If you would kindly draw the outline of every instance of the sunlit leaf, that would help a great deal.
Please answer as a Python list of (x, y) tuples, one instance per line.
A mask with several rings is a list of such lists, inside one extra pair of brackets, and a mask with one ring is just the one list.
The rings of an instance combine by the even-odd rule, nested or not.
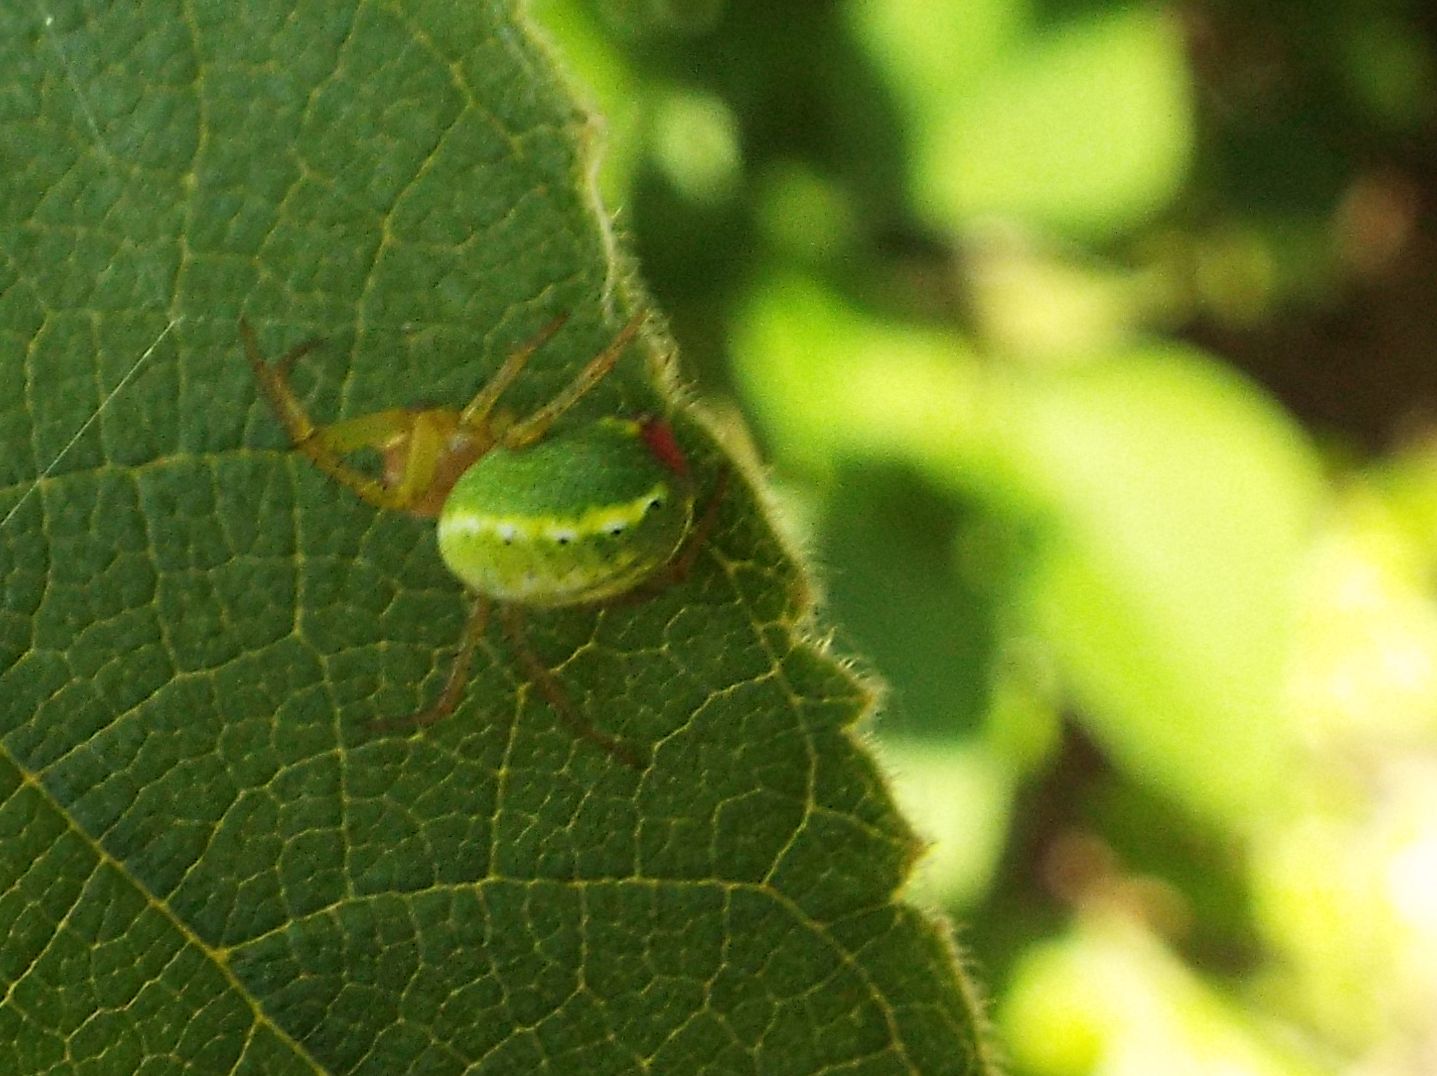
[(1180, 25), (1166, 14), (1143, 5), (1100, 9), (1038, 33), (1018, 34), (1010, 29), (1017, 5), (992, 2), (978, 6), (995, 29), (972, 45), (941, 30), (946, 19), (966, 20), (969, 4), (945, 1), (932, 7), (878, 3), (877, 8), (906, 8), (909, 17), (864, 16), (865, 36), (885, 67), (912, 126), (912, 194), (919, 212), (938, 227), (959, 228), (986, 214), (1012, 217), (1075, 235), (1103, 237), (1138, 223), (1171, 201), (1185, 177), (1194, 142), (1190, 81)]
[[(918, 847), (852, 732), (870, 692), (811, 640), (807, 587), (735, 472), (691, 572), (645, 602), (529, 616), (527, 643), (492, 633), (457, 714), (417, 734), (380, 727), (414, 713), (439, 690), (464, 619), (464, 598), (437, 558), (429, 522), (365, 506), (289, 451), (242, 358), (236, 322), (246, 315), (269, 354), (321, 337), (294, 376), (319, 420), (428, 401), (463, 403), (512, 348), (561, 311), (572, 317), (505, 399), (520, 412), (553, 395), (635, 304), (588, 185), (592, 133), (508, 3), (239, 4), (155, 2), (135, 5), (29, 4), (0, 8), (0, 432), (0, 1071), (147, 1072), (982, 1072), (974, 1013), (941, 927), (892, 898)], [(637, 771), (572, 735), (514, 656), (522, 645), (544, 663), (588, 720), (647, 749), (651, 763)], [(580, 405), (584, 415), (667, 407), (637, 353)], [(701, 486), (712, 491), (725, 461), (704, 430), (684, 411), (675, 420)]]

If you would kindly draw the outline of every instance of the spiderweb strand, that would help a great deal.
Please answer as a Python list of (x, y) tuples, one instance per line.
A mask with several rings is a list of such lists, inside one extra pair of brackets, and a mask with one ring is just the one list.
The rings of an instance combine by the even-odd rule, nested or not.
[(174, 319), (167, 324), (155, 339), (136, 360), (127, 372), (102, 400), (94, 412), (84, 421), (58, 453), (30, 485), (25, 492), (0, 521), (0, 530), (5, 527), (31, 496), (48, 477), (99, 418), (110, 404), (137, 375), (167, 336), (184, 319)]

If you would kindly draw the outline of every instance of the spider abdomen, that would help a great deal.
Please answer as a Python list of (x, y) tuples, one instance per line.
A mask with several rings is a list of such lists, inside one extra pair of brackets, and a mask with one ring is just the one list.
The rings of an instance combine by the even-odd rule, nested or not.
[(609, 418), (553, 435), (522, 449), (493, 448), (461, 475), (441, 509), (437, 533), (439, 550), (447, 566), (469, 589), (499, 601), (535, 606), (562, 606), (598, 601), (629, 591), (673, 557), (692, 523), (692, 496), (686, 479), (654, 444), (645, 423)]

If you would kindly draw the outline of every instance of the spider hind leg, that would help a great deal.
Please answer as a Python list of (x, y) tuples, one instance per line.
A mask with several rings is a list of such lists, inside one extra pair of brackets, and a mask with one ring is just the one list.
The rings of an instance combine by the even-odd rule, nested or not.
[(634, 745), (600, 731), (581, 714), (571, 701), (558, 680), (531, 649), (524, 633), (522, 611), (518, 606), (502, 605), (500, 615), (510, 646), (529, 680), (573, 735), (598, 747), (606, 753), (634, 770), (642, 772), (647, 766)]

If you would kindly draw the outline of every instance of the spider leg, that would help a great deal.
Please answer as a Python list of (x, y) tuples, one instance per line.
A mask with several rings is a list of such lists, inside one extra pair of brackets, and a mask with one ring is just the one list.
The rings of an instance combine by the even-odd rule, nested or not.
[(583, 368), (570, 384), (563, 389), (548, 403), (540, 407), (524, 419), (508, 427), (500, 439), (507, 448), (522, 448), (535, 442), (545, 434), (549, 427), (610, 373), (626, 348), (634, 339), (649, 315), (646, 310), (641, 310), (630, 319), (610, 343)]
[(469, 429), (483, 429), (500, 396), (517, 378), (534, 353), (552, 338), (568, 320), (568, 313), (557, 316), (541, 329), (535, 337), (508, 355), (501, 367), (460, 413), (459, 424)]
[(483, 596), (475, 595), (459, 648), (456, 653), (443, 689), (432, 705), (412, 718), (412, 722), (417, 726), (429, 725), (452, 714), (461, 698), (468, 681), (473, 655), (487, 628), (490, 611), (490, 601)]
[(698, 520), (685, 537), (677, 553), (660, 573), (667, 577), (666, 582), (676, 582), (684, 580), (692, 569), (694, 562), (714, 530), (718, 519), (718, 511), (726, 494), (731, 472), (729, 467), (724, 467), (716, 480)]
[(313, 435), (328, 450), (337, 455), (345, 455), (362, 448), (382, 449), (397, 437), (405, 434), (413, 423), (415, 412), (404, 408), (391, 408), (315, 427)]
[(319, 345), (318, 339), (307, 341), (294, 348), (273, 366), (264, 359), (253, 330), (246, 319), (240, 318), (239, 325), (247, 359), (257, 383), (296, 447), (313, 437), (316, 427), (288, 385), (288, 373), (297, 359)]
[(474, 595), (460, 644), (454, 656), (443, 688), (430, 706), (406, 719), (375, 722), (375, 728), (385, 731), (410, 730), (431, 725), (451, 715), (461, 699), (469, 678), (473, 656), (487, 629), (491, 606), (490, 600), (480, 595)]
[[(274, 370), (282, 380), (287, 381), (291, 374), (298, 360), (316, 349), (324, 343), (324, 337), (314, 337), (296, 346), (279, 359), (273, 363)], [(242, 329), (247, 329), (247, 323), (242, 321), (241, 325)]]
[(603, 733), (586, 720), (572, 704), (559, 682), (529, 647), (523, 630), (522, 611), (518, 606), (500, 605), (500, 615), (511, 646), (530, 681), (534, 684), (556, 714), (576, 737), (589, 741), (614, 758), (640, 773), (646, 768), (636, 749), (621, 740)]
[(394, 488), (346, 463), (341, 456), (362, 447), (380, 447), (417, 430), (414, 413), (403, 409), (390, 409), (324, 426), (315, 424), (290, 386), (287, 377), (295, 362), (320, 344), (318, 340), (305, 341), (272, 364), (264, 359), (254, 333), (246, 319), (239, 321), (246, 357), (259, 388), (286, 431), (294, 449), (308, 458), (317, 468), (375, 507), (406, 510), (414, 500), (416, 481), (407, 479)]

